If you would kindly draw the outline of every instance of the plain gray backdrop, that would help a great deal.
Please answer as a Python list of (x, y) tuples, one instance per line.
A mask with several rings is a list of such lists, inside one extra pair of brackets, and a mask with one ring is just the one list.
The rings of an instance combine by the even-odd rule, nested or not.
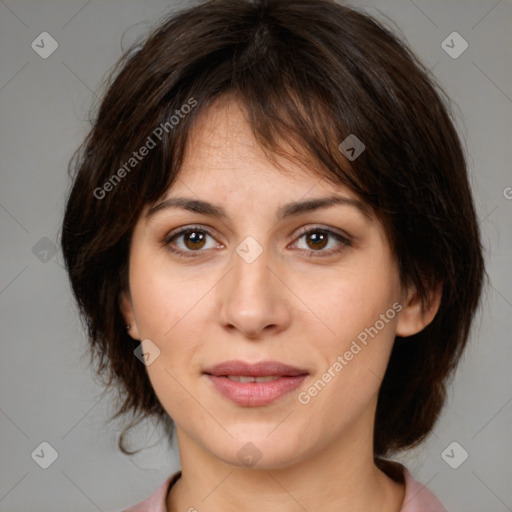
[[(117, 451), (117, 429), (104, 421), (113, 410), (108, 396), (100, 400), (101, 391), (83, 357), (86, 338), (76, 314), (58, 246), (60, 225), (69, 184), (66, 164), (88, 130), (88, 111), (105, 75), (126, 47), (179, 4), (162, 0), (72, 0), (0, 0), (0, 143), (1, 165), (0, 211), (1, 239), (0, 293), (2, 354), (0, 361), (0, 512), (118, 511), (150, 495), (179, 465), (177, 452), (167, 450), (160, 431), (150, 424), (140, 428), (133, 439), (155, 445), (130, 459)], [(391, 18), (411, 47), (435, 74), (456, 105), (456, 123), (467, 148), (471, 181), (481, 226), (490, 281), (483, 298), (470, 343), (452, 384), (443, 414), (430, 438), (419, 448), (397, 458), (444, 503), (449, 512), (512, 512), (512, 348), (510, 337), (512, 310), (512, 273), (510, 269), (512, 250), (512, 138), (512, 2), (508, 0), (395, 0), (354, 2), (379, 18)], [(51, 462), (53, 448), (57, 457), (46, 470), (39, 465)], [(53, 44), (59, 46), (48, 56)]]

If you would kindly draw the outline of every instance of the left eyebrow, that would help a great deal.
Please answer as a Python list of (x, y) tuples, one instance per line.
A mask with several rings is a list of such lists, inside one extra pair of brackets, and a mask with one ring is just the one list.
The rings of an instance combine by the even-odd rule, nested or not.
[[(288, 203), (280, 207), (276, 213), (276, 219), (280, 221), (290, 217), (313, 211), (338, 205), (345, 205), (353, 207), (359, 211), (366, 217), (370, 217), (370, 211), (367, 205), (360, 200), (337, 195), (330, 196)], [(208, 216), (212, 216), (219, 219), (226, 219), (229, 217), (223, 207), (206, 201), (191, 198), (181, 197), (172, 197), (166, 199), (154, 206), (146, 213), (146, 217), (151, 217), (158, 212), (170, 208), (178, 208)]]
[(370, 210), (368, 206), (360, 200), (337, 195), (333, 195), (328, 197), (316, 198), (307, 200), (288, 203), (279, 208), (276, 215), (277, 220), (282, 220), (289, 217), (298, 215), (307, 212), (339, 205), (345, 205), (350, 206), (356, 209), (366, 217), (370, 217)]

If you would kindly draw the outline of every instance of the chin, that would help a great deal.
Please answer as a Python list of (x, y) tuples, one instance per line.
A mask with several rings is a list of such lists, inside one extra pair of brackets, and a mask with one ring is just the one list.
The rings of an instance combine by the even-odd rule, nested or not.
[(282, 432), (272, 431), (275, 425), (269, 429), (268, 425), (251, 428), (246, 425), (239, 428), (238, 432), (228, 428), (233, 437), (225, 443), (219, 443), (209, 446), (212, 454), (230, 465), (240, 468), (267, 470), (283, 469), (299, 461), (306, 456), (306, 446), (300, 444), (301, 435), (284, 430)]

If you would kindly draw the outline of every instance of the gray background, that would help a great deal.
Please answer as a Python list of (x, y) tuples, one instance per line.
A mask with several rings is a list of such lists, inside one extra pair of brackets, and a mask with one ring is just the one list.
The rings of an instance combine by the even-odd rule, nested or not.
[[(0, 200), (1, 247), (0, 292), (2, 355), (0, 362), (0, 511), (117, 511), (150, 495), (180, 464), (176, 453), (167, 451), (159, 433), (151, 425), (138, 429), (137, 440), (155, 445), (130, 459), (117, 452), (115, 427), (104, 422), (113, 407), (108, 396), (100, 400), (100, 386), (94, 382), (84, 354), (86, 340), (73, 306), (60, 252), (52, 254), (53, 244), (58, 245), (59, 229), (68, 185), (67, 162), (87, 131), (88, 111), (109, 67), (119, 58), (123, 47), (157, 22), (160, 16), (178, 4), (163, 0), (95, 1), (0, 0), (0, 131), (1, 177)], [(450, 512), (512, 512), (512, 385), (510, 332), (512, 311), (512, 273), (510, 267), (512, 248), (512, 171), (512, 73), (511, 66), (512, 30), (512, 4), (510, 0), (433, 1), (423, 0), (351, 2), (380, 17), (378, 9), (396, 23), (411, 46), (437, 76), (457, 105), (457, 123), (469, 153), (469, 165), (491, 282), (485, 293), (469, 346), (450, 390), (448, 403), (434, 432), (423, 446), (399, 458), (417, 478), (435, 492)], [(40, 468), (30, 455), (45, 440), (58, 452), (58, 459), (47, 469)], [(51, 56), (43, 60), (30, 45), (43, 31), (49, 32), (59, 45)], [(454, 470), (443, 460), (442, 453), (454, 440), (470, 454), (467, 460)], [(440, 45), (455, 30), (470, 44), (459, 58), (451, 58)], [(461, 457), (462, 448), (456, 447), (451, 460)]]

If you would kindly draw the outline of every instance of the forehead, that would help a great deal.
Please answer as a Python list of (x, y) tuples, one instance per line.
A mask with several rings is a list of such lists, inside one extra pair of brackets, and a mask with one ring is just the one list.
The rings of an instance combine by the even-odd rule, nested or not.
[(179, 178), (173, 186), (172, 191), (184, 190), (190, 188), (189, 192), (200, 191), (221, 199), (236, 192), (238, 195), (245, 194), (252, 197), (279, 198), (281, 203), (283, 198), (296, 199), (312, 193), (316, 194), (337, 192), (351, 198), (356, 198), (355, 194), (342, 184), (335, 184), (326, 179), (326, 172), (319, 169), (311, 159), (298, 154), (283, 140), (278, 142), (283, 154), (265, 151), (255, 137), (247, 118), (247, 112), (238, 101), (222, 99), (201, 113), (189, 134), (182, 166), (179, 173)]

